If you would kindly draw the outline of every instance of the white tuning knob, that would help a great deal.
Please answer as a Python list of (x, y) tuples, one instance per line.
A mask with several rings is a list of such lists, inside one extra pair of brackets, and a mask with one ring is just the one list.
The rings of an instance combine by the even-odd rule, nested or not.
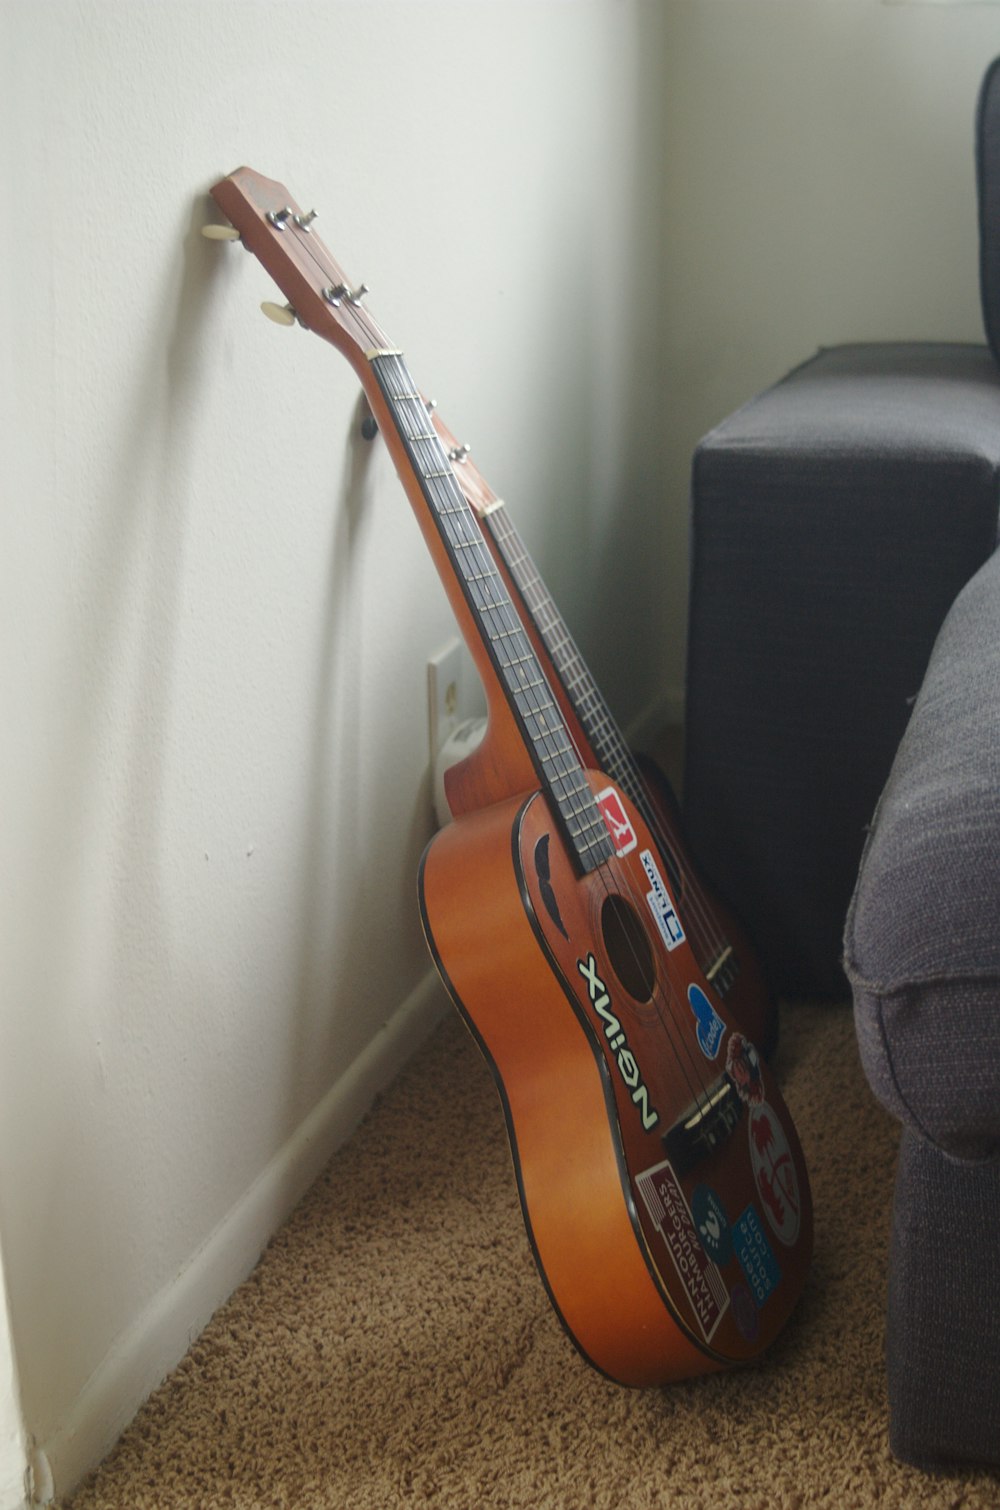
[(271, 301), (263, 301), (260, 307), (262, 311), (268, 319), (279, 325), (290, 326), (295, 324), (297, 316), (293, 307), (289, 303), (283, 306)]
[(201, 228), (201, 234), (208, 239), (220, 241), (227, 240), (240, 240), (240, 232), (233, 226), (218, 224), (207, 224)]

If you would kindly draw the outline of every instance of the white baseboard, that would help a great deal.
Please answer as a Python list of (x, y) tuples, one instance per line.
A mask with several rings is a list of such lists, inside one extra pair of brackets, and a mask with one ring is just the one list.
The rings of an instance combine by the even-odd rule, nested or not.
[(395, 1014), (307, 1117), (207, 1241), (116, 1342), (85, 1385), (60, 1429), (31, 1452), (32, 1503), (47, 1503), (56, 1495), (66, 1495), (105, 1457), (146, 1398), (176, 1365), (216, 1310), (252, 1270), (266, 1244), (339, 1147), (349, 1137), (378, 1094), (396, 1075), (442, 1017), (447, 1001), (435, 972), (430, 971)]

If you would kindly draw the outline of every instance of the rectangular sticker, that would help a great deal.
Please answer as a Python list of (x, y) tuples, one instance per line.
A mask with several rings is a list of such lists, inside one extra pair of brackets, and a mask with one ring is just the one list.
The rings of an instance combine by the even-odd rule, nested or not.
[(647, 876), (653, 888), (647, 895), (647, 903), (667, 949), (671, 950), (684, 941), (685, 934), (653, 855), (648, 848), (641, 852), (641, 859)]
[(624, 856), (637, 847), (637, 837), (618, 792), (612, 785), (597, 794), (596, 800), (613, 841), (617, 855)]
[(733, 1225), (733, 1242), (735, 1251), (757, 1305), (761, 1307), (780, 1282), (780, 1270), (756, 1211), (751, 1204), (746, 1209)]
[(651, 1218), (662, 1235), (706, 1341), (710, 1340), (728, 1304), (727, 1288), (718, 1267), (709, 1258), (701, 1244), (683, 1191), (669, 1162), (665, 1161), (637, 1176), (636, 1183)]

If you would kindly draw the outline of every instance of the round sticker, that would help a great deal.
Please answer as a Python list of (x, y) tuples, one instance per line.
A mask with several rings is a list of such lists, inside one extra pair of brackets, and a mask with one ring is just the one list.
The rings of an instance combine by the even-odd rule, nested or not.
[(754, 1045), (740, 1033), (733, 1031), (727, 1048), (726, 1059), (726, 1071), (742, 1100), (749, 1105), (756, 1105), (762, 1102), (764, 1097), (764, 1087), (759, 1056)]
[(789, 1246), (794, 1244), (798, 1236), (800, 1223), (801, 1201), (797, 1176), (791, 1152), (783, 1129), (776, 1115), (765, 1101), (749, 1107), (749, 1142), (755, 1180), (760, 1200), (769, 1224), (781, 1242)]

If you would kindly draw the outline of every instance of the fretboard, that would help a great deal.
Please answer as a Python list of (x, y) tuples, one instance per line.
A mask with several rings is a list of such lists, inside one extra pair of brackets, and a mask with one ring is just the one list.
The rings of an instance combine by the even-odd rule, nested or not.
[(429, 414), (400, 354), (387, 352), (372, 356), (371, 365), (451, 563), (534, 764), (540, 783), (556, 809), (565, 837), (585, 874), (614, 856), (614, 845), (548, 682), (477, 523), (454, 474), (452, 462), (430, 420)]
[(528, 552), (502, 504), (498, 501), (486, 514), (486, 522), (549, 654), (556, 672), (582, 725), (594, 755), (596, 767), (607, 773), (627, 794), (639, 808), (650, 827), (655, 829), (656, 820), (649, 801), (648, 790), (627, 743)]

